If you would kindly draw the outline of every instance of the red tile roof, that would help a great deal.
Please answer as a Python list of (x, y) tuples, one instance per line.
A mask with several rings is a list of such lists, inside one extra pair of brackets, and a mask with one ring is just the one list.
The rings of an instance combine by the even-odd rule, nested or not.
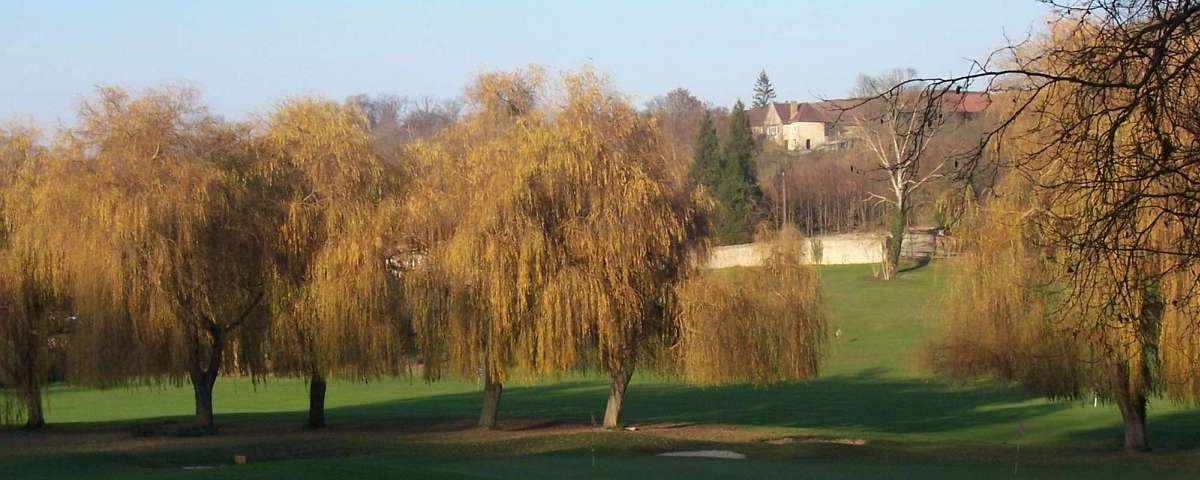
[[(767, 117), (768, 109), (774, 107), (784, 124), (800, 122), (820, 122), (829, 123), (836, 122), (847, 110), (861, 105), (868, 99), (837, 99), (814, 102), (774, 102), (768, 106), (752, 108), (747, 111), (752, 126), (763, 126)], [(987, 109), (991, 102), (989, 94), (985, 92), (965, 92), (961, 93), (947, 92), (942, 97), (943, 101), (953, 106), (956, 113), (972, 114), (979, 113)]]
[(751, 126), (762, 126), (765, 122), (767, 111), (767, 106), (755, 107), (747, 110), (747, 113)]
[(990, 94), (983, 92), (975, 92), (953, 93), (948, 92), (943, 97), (947, 103), (954, 104), (955, 112), (972, 114), (982, 112), (987, 109), (991, 102)]
[(790, 119), (789, 123), (796, 122), (819, 122), (823, 123), (833, 121), (823, 111), (809, 103), (800, 103), (795, 105), (794, 111)]

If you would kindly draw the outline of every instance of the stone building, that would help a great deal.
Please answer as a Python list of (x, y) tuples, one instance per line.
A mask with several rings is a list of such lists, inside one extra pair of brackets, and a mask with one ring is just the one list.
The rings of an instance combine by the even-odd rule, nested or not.
[[(753, 133), (773, 140), (790, 151), (808, 151), (825, 148), (835, 148), (853, 138), (853, 108), (863, 103), (863, 99), (841, 99), (812, 102), (772, 102), (762, 107), (751, 108), (747, 111)], [(992, 103), (989, 94), (981, 92), (965, 92), (961, 93), (947, 92), (941, 97), (954, 114), (962, 118), (969, 118), (984, 111)]]

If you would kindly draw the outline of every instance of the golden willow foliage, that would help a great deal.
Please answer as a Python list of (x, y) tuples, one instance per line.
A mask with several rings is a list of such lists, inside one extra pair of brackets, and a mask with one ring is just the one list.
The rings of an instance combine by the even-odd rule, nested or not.
[(1053, 271), (1027, 234), (1026, 211), (1011, 197), (996, 197), (986, 209), (968, 202), (959, 231), (961, 254), (953, 259), (958, 277), (947, 294), (942, 313), (946, 321), (946, 333), (927, 350), (929, 360), (935, 371), (954, 379), (965, 380), (982, 375), (994, 375), (1004, 381), (1019, 381), (1033, 391), (1053, 397), (1068, 398), (1084, 394), (1084, 382), (1075, 362), (1078, 357), (1078, 346), (1057, 330), (1051, 316), (1054, 306)]
[(201, 107), (193, 90), (182, 88), (151, 89), (136, 97), (116, 88), (101, 88), (96, 97), (82, 104), (78, 128), (64, 133), (54, 155), (56, 174), (34, 195), (57, 210), (55, 215), (38, 216), (47, 247), (62, 255), (79, 321), (69, 347), (74, 381), (107, 385), (131, 382), (189, 378), (197, 391), (197, 414), (202, 426), (211, 427), (211, 389), (220, 371), (262, 372), (261, 346), (268, 320), (262, 303), (265, 293), (264, 260), (271, 257), (264, 233), (276, 230), (277, 219), (244, 128), (215, 120)]
[(678, 361), (682, 375), (691, 382), (706, 384), (749, 382), (760, 385), (783, 381), (807, 379), (817, 377), (826, 346), (828, 326), (821, 295), (818, 275), (814, 268), (804, 262), (804, 241), (796, 231), (788, 229), (769, 239), (760, 234), (760, 244), (764, 246), (767, 260), (761, 268), (706, 272), (689, 279), (679, 286), (678, 305), (679, 328)]
[(1021, 383), (1028, 391), (1056, 399), (1071, 399), (1093, 395), (1119, 405), (1126, 425), (1126, 448), (1139, 449), (1145, 446), (1145, 408), (1149, 397), (1172, 384), (1163, 381), (1162, 372), (1171, 372), (1174, 355), (1159, 347), (1169, 342), (1171, 315), (1164, 312), (1164, 291), (1158, 278), (1147, 279), (1144, 272), (1157, 268), (1148, 260), (1129, 262), (1118, 254), (1094, 260), (1107, 267), (1091, 274), (1087, 292), (1073, 292), (1072, 270), (1084, 262), (1073, 250), (1056, 247), (1047, 237), (1044, 227), (1050, 216), (1043, 209), (1030, 207), (1029, 188), (1012, 188), (1019, 182), (1008, 179), (1004, 196), (993, 196), (985, 207), (970, 205), (961, 231), (962, 253), (955, 261), (959, 278), (948, 293), (945, 304), (946, 333), (927, 350), (928, 360), (936, 372), (961, 381), (982, 376)]
[(592, 354), (610, 372), (630, 367), (644, 341), (664, 330), (663, 300), (698, 248), (706, 230), (705, 203), (689, 195), (680, 182), (672, 182), (658, 132), (600, 77), (589, 71), (565, 74), (558, 86), (560, 96), (550, 96), (544, 72), (534, 67), (520, 72), (484, 74), (468, 91), (471, 114), (434, 140), (414, 146), (413, 157), (419, 163), (409, 216), (423, 230), (411, 234), (411, 270), (405, 273), (415, 311), (415, 328), (422, 350), (433, 354), (425, 363), (436, 375), (443, 361), (460, 373), (484, 367), (490, 380), (504, 380), (510, 366), (543, 375), (574, 368)]
[(1161, 379), (1167, 394), (1177, 401), (1197, 402), (1200, 398), (1200, 333), (1197, 330), (1200, 317), (1200, 292), (1196, 291), (1200, 285), (1195, 279), (1200, 278), (1200, 266), (1192, 266), (1189, 271), (1175, 273), (1166, 277), (1162, 283), (1162, 290), (1164, 310), (1158, 347), (1161, 360)]
[(395, 165), (385, 163), (372, 152), (365, 117), (355, 108), (323, 100), (299, 99), (282, 104), (270, 117), (261, 141), (271, 186), (283, 199), (281, 207), (283, 221), (278, 230), (276, 252), (270, 267), (270, 304), (272, 313), (270, 367), (278, 374), (320, 377), (335, 374), (361, 379), (397, 372), (402, 364), (400, 347), (401, 333), (396, 315), (397, 281), (385, 262), (392, 252), (401, 174)]
[(1072, 322), (1071, 334), (1107, 345), (1088, 354), (1110, 355), (1127, 362), (1129, 391), (1154, 391), (1161, 387), (1178, 400), (1200, 400), (1200, 297), (1200, 260), (1198, 237), (1200, 200), (1195, 180), (1200, 173), (1196, 147), (1196, 110), (1200, 105), (1200, 76), (1195, 75), (1200, 42), (1196, 8), (1141, 1), (1114, 5), (1104, 16), (1090, 17), (1067, 16), (1054, 22), (1044, 40), (1018, 51), (1017, 64), (1040, 73), (1022, 95), (1013, 98), (1025, 110), (1016, 123), (1018, 158), (1014, 169), (1031, 183), (1036, 212), (1027, 222), (1039, 245), (1052, 250), (1053, 278), (1064, 290), (1054, 316)]
[(48, 250), (41, 247), (42, 240), (31, 226), (46, 205), (34, 202), (33, 189), (43, 174), (45, 150), (37, 145), (37, 132), (31, 128), (13, 126), (0, 129), (0, 388), (0, 423), (14, 423), (23, 418), (28, 428), (37, 428), (43, 425), (41, 386), (47, 382), (54, 354), (53, 345), (65, 331), (67, 324), (67, 305), (57, 277), (55, 259)]

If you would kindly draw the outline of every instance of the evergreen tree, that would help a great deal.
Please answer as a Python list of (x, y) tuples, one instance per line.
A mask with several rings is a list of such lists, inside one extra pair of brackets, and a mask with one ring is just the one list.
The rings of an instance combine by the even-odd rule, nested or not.
[(756, 209), (762, 197), (762, 192), (758, 184), (754, 158), (755, 145), (748, 116), (740, 99), (735, 105), (730, 117), (728, 138), (722, 157), (721, 174), (715, 191), (722, 213), (716, 229), (719, 242), (726, 244), (749, 242), (752, 238), (752, 227)]
[(710, 193), (715, 193), (722, 174), (722, 153), (719, 148), (718, 137), (711, 113), (705, 110), (698, 129), (693, 148), (694, 158), (688, 175), (689, 183), (693, 186), (704, 185)]
[(760, 107), (765, 106), (777, 97), (769, 78), (764, 70), (761, 70), (754, 88), (753, 107)]

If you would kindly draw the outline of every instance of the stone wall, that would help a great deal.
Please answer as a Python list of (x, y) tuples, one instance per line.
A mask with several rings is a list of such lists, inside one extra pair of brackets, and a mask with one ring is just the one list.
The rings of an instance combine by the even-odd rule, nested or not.
[[(807, 239), (804, 254), (811, 262), (826, 265), (866, 264), (881, 263), (885, 233), (853, 233), (845, 234), (816, 236)], [(757, 244), (740, 244), (713, 248), (705, 268), (723, 268), (739, 266), (757, 266), (762, 264), (765, 254)], [(906, 234), (903, 255), (909, 257), (927, 257), (944, 255), (946, 239), (926, 230), (914, 230)], [(820, 255), (819, 262), (813, 261), (813, 244), (819, 244)]]

